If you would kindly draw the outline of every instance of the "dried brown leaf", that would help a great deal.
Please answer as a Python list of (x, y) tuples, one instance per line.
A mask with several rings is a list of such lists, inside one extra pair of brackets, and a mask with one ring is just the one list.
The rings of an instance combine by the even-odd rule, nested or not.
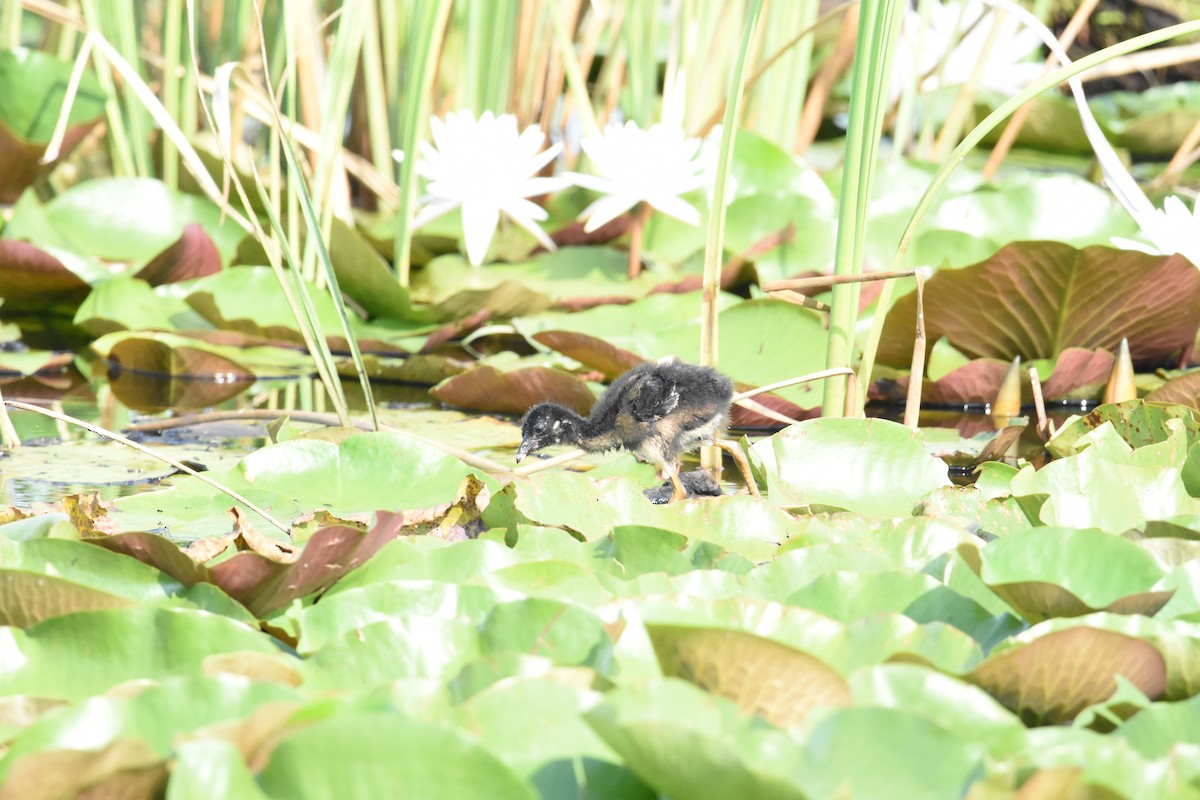
[(108, 517), (108, 511), (114, 507), (111, 502), (102, 501), (97, 492), (65, 496), (59, 501), (59, 505), (68, 516), (72, 524), (83, 538), (108, 536), (117, 531), (116, 523)]

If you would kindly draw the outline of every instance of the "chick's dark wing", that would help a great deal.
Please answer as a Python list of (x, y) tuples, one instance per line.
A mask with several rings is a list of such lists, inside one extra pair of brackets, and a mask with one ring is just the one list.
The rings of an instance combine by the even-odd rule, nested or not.
[(674, 381), (666, 380), (657, 375), (652, 374), (644, 377), (631, 391), (629, 397), (634, 418), (642, 422), (648, 422), (660, 419), (670, 413), (678, 406), (680, 398)]

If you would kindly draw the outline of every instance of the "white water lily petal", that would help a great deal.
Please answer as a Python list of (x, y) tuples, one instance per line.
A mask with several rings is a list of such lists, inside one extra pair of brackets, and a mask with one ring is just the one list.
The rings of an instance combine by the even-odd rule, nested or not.
[(693, 225), (699, 224), (700, 212), (679, 196), (704, 186), (708, 181), (707, 160), (700, 157), (701, 140), (686, 137), (681, 128), (659, 124), (642, 131), (633, 121), (621, 125), (610, 125), (604, 131), (584, 138), (580, 145), (588, 156), (596, 174), (592, 175), (570, 173), (576, 184), (607, 196), (592, 203), (580, 214), (587, 232), (593, 231), (641, 202)]
[(1150, 244), (1114, 236), (1110, 241), (1117, 246), (1158, 255), (1180, 254), (1200, 268), (1200, 198), (1193, 205), (1193, 209), (1189, 211), (1185, 202), (1177, 196), (1166, 197), (1162, 209), (1139, 219), (1142, 229), (1141, 233), (1149, 240)]
[(591, 233), (630, 209), (639, 202), (639, 198), (627, 195), (609, 195), (599, 199), (584, 209), (579, 218), (586, 221), (584, 228), (585, 233)]
[(456, 207), (462, 207), (464, 242), (468, 258), (476, 267), (484, 259), (502, 213), (530, 231), (543, 246), (554, 249), (553, 242), (538, 228), (537, 221), (548, 219), (548, 214), (527, 199), (562, 189), (571, 184), (568, 179), (543, 177), (537, 174), (559, 154), (562, 144), (554, 144), (541, 151), (546, 136), (535, 125), (519, 132), (516, 117), (510, 114), (496, 115), (486, 110), (477, 119), (471, 111), (463, 110), (430, 121), (433, 144), (420, 142), (416, 172), (427, 180), (427, 200), (432, 203), (413, 220), (416, 228)]
[(438, 201), (434, 198), (428, 197), (422, 197), (419, 201), (424, 204), (415, 216), (413, 222), (413, 228), (416, 229), (444, 215), (457, 207), (457, 203), (442, 201)]
[(469, 261), (475, 266), (482, 263), (499, 222), (500, 212), (497, 207), (488, 203), (467, 200), (462, 206), (462, 216), (465, 244)]
[[(899, 96), (907, 79), (914, 74), (922, 77), (918, 90), (926, 92), (963, 83), (973, 72), (998, 17), (979, 0), (965, 0), (965, 2), (930, 2), (928, 24), (924, 25), (918, 12), (910, 7), (905, 14), (892, 68), (892, 97)], [(1008, 95), (1015, 94), (1044, 74), (1041, 59), (1027, 60), (1041, 45), (1040, 35), (1010, 15), (1004, 17), (982, 68), (980, 86)]]
[(650, 204), (661, 212), (693, 226), (699, 225), (701, 217), (699, 211), (693, 206), (677, 197), (669, 197), (661, 196), (647, 200)]

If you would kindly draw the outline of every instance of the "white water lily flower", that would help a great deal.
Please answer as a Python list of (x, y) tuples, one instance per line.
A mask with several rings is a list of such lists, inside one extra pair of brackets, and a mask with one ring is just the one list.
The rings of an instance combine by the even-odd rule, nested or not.
[[(990, 35), (997, 14), (978, 0), (964, 2), (930, 3), (928, 25), (924, 30), (920, 15), (911, 8), (906, 11), (892, 69), (892, 98), (899, 96), (906, 79), (915, 72), (923, 78), (917, 90), (926, 92), (963, 83), (972, 73)], [(1000, 29), (992, 43), (980, 79), (980, 86), (1011, 96), (1039, 78), (1044, 72), (1042, 62), (1025, 60), (1042, 45), (1038, 32), (1023, 26), (1013, 15), (1007, 15), (1000, 21)]]
[(681, 128), (658, 124), (644, 131), (631, 121), (621, 125), (610, 125), (602, 132), (584, 138), (581, 143), (597, 174), (568, 173), (577, 185), (606, 195), (588, 206), (579, 216), (586, 220), (585, 231), (592, 232), (641, 202), (691, 225), (699, 224), (700, 212), (679, 196), (703, 186), (708, 182), (704, 160), (698, 157), (701, 144), (699, 139), (686, 137)]
[(1173, 195), (1165, 198), (1163, 210), (1155, 210), (1153, 215), (1140, 220), (1143, 235), (1150, 241), (1150, 245), (1134, 240), (1114, 236), (1110, 241), (1117, 246), (1157, 255), (1181, 254), (1200, 268), (1200, 199), (1196, 200), (1190, 213), (1183, 199)]
[(548, 219), (548, 212), (526, 198), (564, 189), (570, 182), (562, 178), (538, 177), (537, 173), (559, 154), (561, 143), (541, 151), (545, 136), (536, 125), (518, 133), (516, 116), (509, 114), (497, 116), (486, 110), (477, 120), (471, 111), (465, 110), (430, 120), (434, 145), (419, 142), (420, 155), (414, 170), (428, 180), (427, 194), (420, 199), (424, 206), (414, 220), (414, 227), (420, 227), (461, 205), (464, 236), (468, 259), (475, 266), (481, 264), (496, 230), (502, 212), (530, 233), (544, 247), (553, 251), (555, 245), (537, 223)]

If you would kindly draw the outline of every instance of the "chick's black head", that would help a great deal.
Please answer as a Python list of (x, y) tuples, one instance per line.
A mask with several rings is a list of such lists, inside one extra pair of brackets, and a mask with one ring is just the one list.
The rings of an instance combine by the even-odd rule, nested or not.
[(526, 414), (522, 422), (522, 441), (515, 459), (518, 463), (527, 455), (550, 445), (578, 440), (578, 415), (566, 408), (552, 403), (542, 403), (530, 409)]

